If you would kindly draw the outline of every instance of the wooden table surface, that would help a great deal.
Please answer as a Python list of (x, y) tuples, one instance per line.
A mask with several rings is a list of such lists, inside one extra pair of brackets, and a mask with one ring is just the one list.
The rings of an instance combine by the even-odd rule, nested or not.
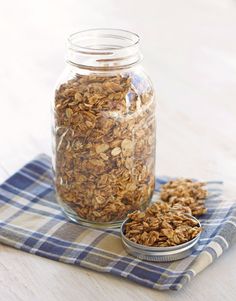
[[(21, 166), (40, 152), (50, 153), (50, 105), (54, 83), (64, 67), (65, 41), (67, 35), (72, 32), (95, 27), (114, 27), (132, 30), (140, 34), (145, 64), (152, 78), (158, 94), (157, 175), (188, 176), (206, 179), (223, 179), (225, 183), (225, 198), (236, 198), (236, 33), (236, 2), (228, 0), (149, 0), (145, 1), (125, 0), (103, 0), (19, 1), (9, 0), (1, 2), (0, 17), (1, 54), (0, 59), (0, 86), (1, 90), (0, 111), (0, 181), (4, 180)], [(231, 301), (236, 300), (236, 245), (229, 250), (211, 266), (179, 292), (161, 292), (142, 287), (123, 279), (52, 261), (32, 255), (1, 245), (0, 250), (0, 301), (25, 300), (64, 300), (110, 300), (175, 300), (187, 301), (218, 300)]]

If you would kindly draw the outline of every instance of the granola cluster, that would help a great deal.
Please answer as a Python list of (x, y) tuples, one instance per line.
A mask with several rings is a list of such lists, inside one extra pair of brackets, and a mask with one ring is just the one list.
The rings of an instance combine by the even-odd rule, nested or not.
[(207, 196), (207, 191), (204, 187), (205, 183), (200, 182), (196, 182), (189, 179), (176, 179), (178, 180), (171, 181), (161, 186), (160, 199), (165, 202), (167, 202), (171, 207), (175, 207), (181, 206), (184, 211), (195, 216), (199, 216), (207, 212), (205, 205), (205, 200)]
[(77, 75), (72, 79), (60, 86), (56, 92), (54, 113), (55, 127), (55, 184), (59, 201), (75, 213), (82, 219), (95, 222), (108, 222), (119, 221), (125, 218), (128, 213), (138, 209), (144, 209), (148, 205), (154, 190), (155, 136), (154, 103), (152, 90), (133, 74), (108, 76), (86, 75)]
[(178, 245), (186, 242), (192, 239), (198, 235), (202, 230), (198, 222), (189, 216), (184, 213), (180, 210), (176, 210), (171, 207), (168, 203), (162, 202), (157, 202), (148, 207), (144, 212), (136, 211), (128, 215), (130, 221), (125, 224), (125, 236), (130, 240), (136, 243), (148, 246), (157, 247), (165, 247)]
[(195, 216), (199, 216), (207, 212), (205, 205), (205, 200), (208, 194), (207, 190), (204, 187), (205, 183), (199, 182), (195, 182), (189, 179), (178, 179), (169, 182), (161, 186), (160, 198), (162, 201), (167, 202), (170, 206), (175, 207), (181, 206), (185, 212), (187, 212)]

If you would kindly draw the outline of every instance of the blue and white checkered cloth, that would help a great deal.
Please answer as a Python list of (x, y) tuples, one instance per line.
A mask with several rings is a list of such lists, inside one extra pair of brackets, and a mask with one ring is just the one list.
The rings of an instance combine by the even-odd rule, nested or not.
[[(123, 248), (120, 237), (119, 229), (111, 230), (100, 230), (90, 229), (76, 224), (67, 220), (56, 203), (52, 184), (51, 161), (47, 155), (40, 155), (21, 169), (0, 186), (0, 242), (24, 251), (51, 259), (84, 267), (101, 272), (105, 272), (125, 278), (151, 288), (163, 290), (177, 290), (209, 265), (236, 241), (236, 203), (223, 201), (219, 195), (219, 189), (220, 183), (209, 183), (209, 189), (211, 196), (207, 201), (208, 213), (201, 217), (201, 222), (204, 229), (196, 249), (190, 256), (184, 259), (169, 263), (158, 263), (142, 261), (127, 254)], [(167, 178), (156, 178), (156, 190), (168, 180)]]

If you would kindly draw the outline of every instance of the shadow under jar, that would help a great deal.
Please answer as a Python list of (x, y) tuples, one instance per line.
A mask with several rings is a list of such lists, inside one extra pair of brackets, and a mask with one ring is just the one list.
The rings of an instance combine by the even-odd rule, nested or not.
[(95, 29), (76, 33), (69, 37), (68, 46), (67, 66), (60, 79), (56, 89), (53, 107), (53, 166), (57, 200), (68, 217), (81, 224), (96, 227), (117, 227), (126, 217), (128, 213), (138, 209), (143, 210), (148, 206), (154, 190), (155, 180), (154, 176), (155, 168), (155, 104), (152, 84), (140, 65), (141, 57), (139, 49), (139, 37), (135, 34), (124, 30), (102, 29)]

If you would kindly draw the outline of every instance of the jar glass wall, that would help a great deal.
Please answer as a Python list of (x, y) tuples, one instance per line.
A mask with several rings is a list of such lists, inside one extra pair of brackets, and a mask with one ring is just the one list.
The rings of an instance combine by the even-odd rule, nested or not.
[(57, 200), (68, 217), (73, 220), (82, 224), (97, 227), (114, 227), (119, 225), (126, 217), (129, 212), (147, 207), (153, 194), (155, 182), (155, 100), (152, 86), (140, 63), (141, 58), (138, 36), (127, 31), (106, 29), (99, 29), (80, 32), (69, 37), (67, 66), (58, 83), (53, 104), (53, 157), (54, 176)]

